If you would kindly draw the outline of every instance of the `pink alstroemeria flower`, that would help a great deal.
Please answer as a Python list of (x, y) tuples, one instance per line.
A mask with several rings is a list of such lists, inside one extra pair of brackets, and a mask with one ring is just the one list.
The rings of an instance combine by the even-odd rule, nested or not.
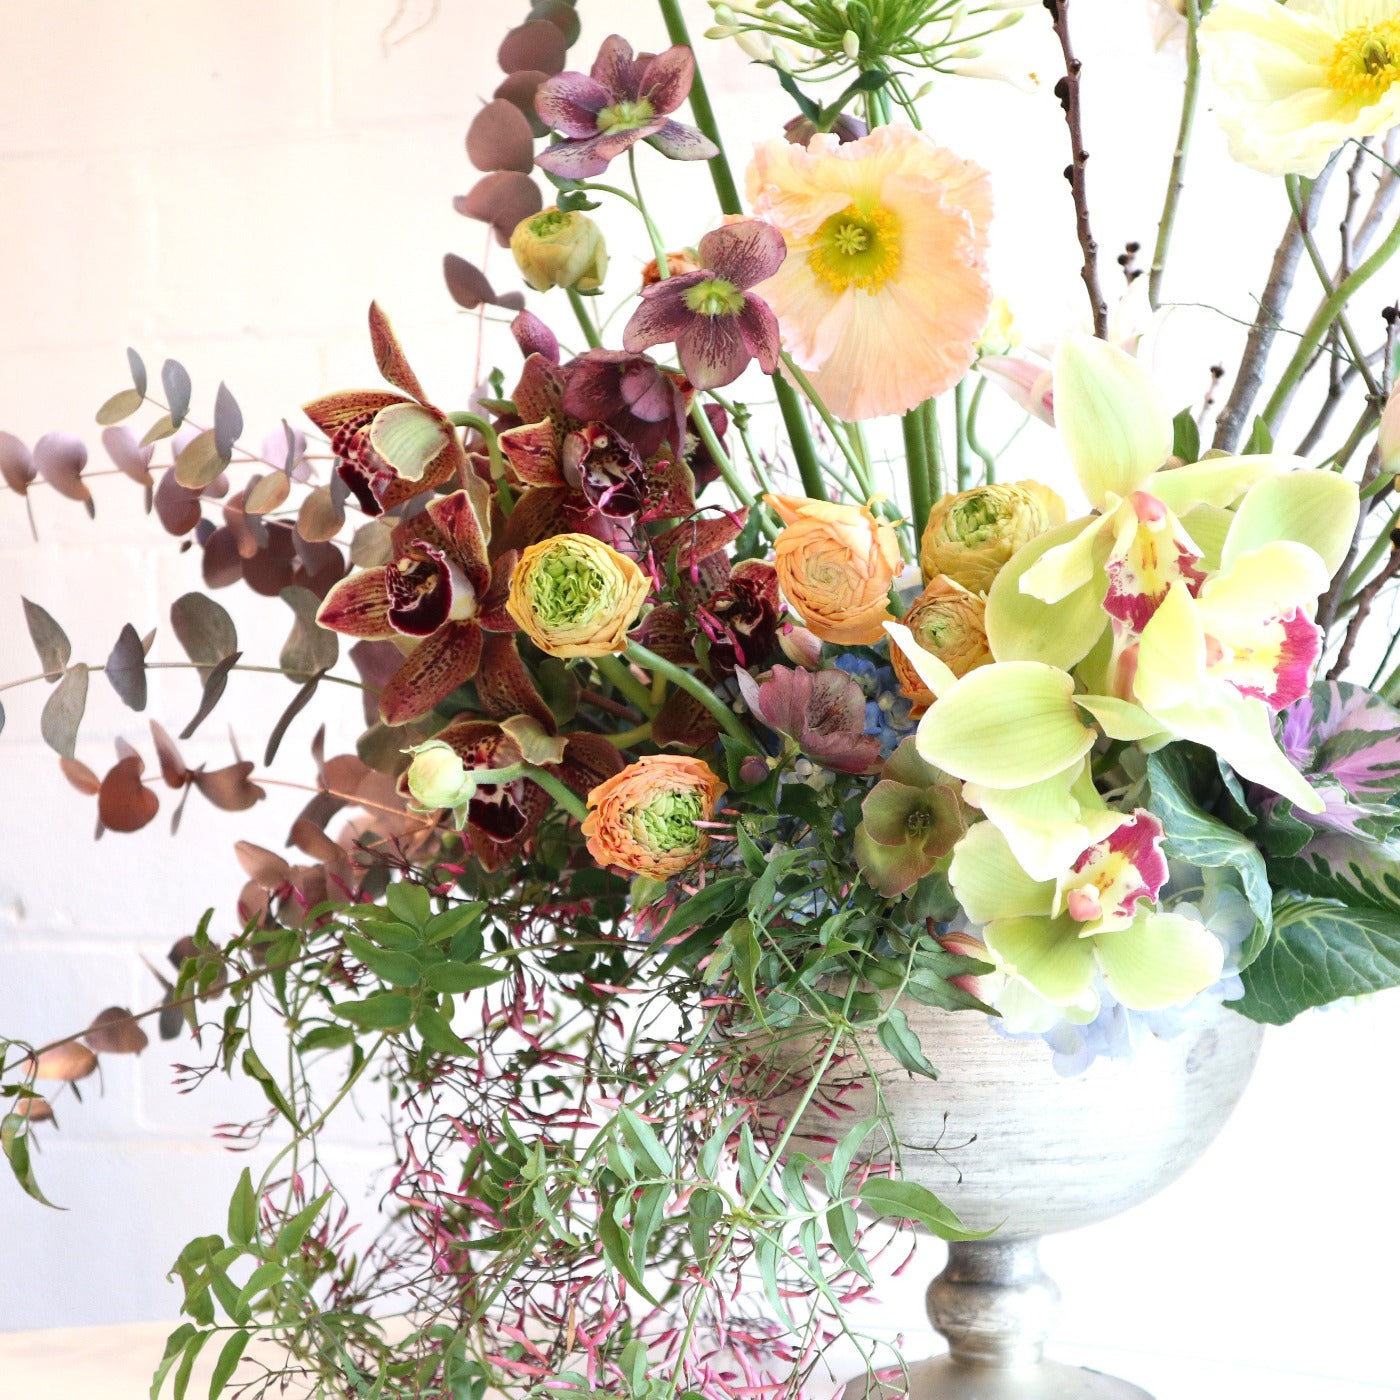
[(701, 268), (648, 285), (642, 292), (642, 301), (624, 331), (623, 342), (628, 351), (640, 351), (660, 343), (674, 342), (683, 371), (697, 389), (713, 389), (733, 382), (754, 358), (767, 374), (775, 372), (781, 341), (777, 319), (767, 303), (747, 290), (774, 275), (786, 257), (786, 245), (778, 229), (760, 220), (738, 220), (705, 234), (698, 246)]
[(671, 158), (685, 160), (709, 159), (719, 153), (713, 143), (695, 129), (669, 119), (688, 96), (694, 77), (694, 56), (689, 48), (677, 45), (658, 55), (634, 54), (630, 43), (616, 34), (605, 39), (588, 75), (570, 70), (542, 82), (534, 100), (539, 118), (565, 138), (538, 155), (537, 165), (560, 178), (583, 179), (603, 174), (612, 160), (643, 140)]

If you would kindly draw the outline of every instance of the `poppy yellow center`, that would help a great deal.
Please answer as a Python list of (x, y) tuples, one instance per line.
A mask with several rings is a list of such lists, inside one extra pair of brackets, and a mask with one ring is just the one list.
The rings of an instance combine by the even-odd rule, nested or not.
[(1400, 76), (1400, 18), (1357, 26), (1346, 33), (1338, 42), (1328, 69), (1327, 85), (1340, 94), (1367, 103), (1376, 102)]
[(817, 232), (807, 260), (814, 273), (834, 291), (842, 292), (851, 287), (873, 294), (898, 271), (900, 263), (900, 240), (897, 220), (889, 211), (879, 206), (865, 213), (853, 204), (826, 219)]

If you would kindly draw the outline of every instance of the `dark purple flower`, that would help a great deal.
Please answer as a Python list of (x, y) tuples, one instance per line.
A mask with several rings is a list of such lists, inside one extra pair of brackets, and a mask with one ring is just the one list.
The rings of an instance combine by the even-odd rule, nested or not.
[(689, 47), (675, 46), (658, 55), (634, 54), (630, 44), (617, 34), (604, 40), (589, 75), (565, 71), (541, 84), (534, 100), (539, 117), (564, 138), (536, 157), (538, 166), (561, 178), (586, 179), (603, 173), (613, 159), (629, 150), (637, 142), (643, 139), (669, 157), (686, 160), (710, 159), (718, 149), (698, 131), (669, 118), (688, 96), (694, 76), (694, 59)]
[(733, 382), (754, 358), (767, 374), (775, 372), (780, 348), (779, 326), (768, 304), (746, 290), (774, 275), (787, 254), (783, 237), (775, 227), (760, 220), (740, 220), (709, 232), (699, 242), (701, 268), (650, 285), (641, 290), (642, 302), (626, 326), (623, 338), (626, 349), (637, 352), (655, 344), (675, 342), (682, 369), (697, 389), (711, 389)]
[(793, 740), (802, 752), (823, 766), (839, 772), (863, 773), (872, 771), (880, 756), (879, 739), (865, 734), (865, 696), (851, 676), (840, 670), (811, 672), (778, 666), (760, 681), (742, 669), (735, 671), (741, 693), (752, 714), (771, 729)]
[(606, 422), (630, 441), (644, 457), (651, 457), (667, 443), (674, 453), (684, 446), (686, 407), (682, 388), (651, 357), (634, 352), (597, 349), (586, 352), (565, 365), (566, 380), (561, 407), (573, 418)]

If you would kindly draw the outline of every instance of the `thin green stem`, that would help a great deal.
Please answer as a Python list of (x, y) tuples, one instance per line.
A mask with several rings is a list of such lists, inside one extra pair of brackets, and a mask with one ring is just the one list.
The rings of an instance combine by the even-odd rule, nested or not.
[[(248, 664), (236, 664), (229, 670), (282, 676), (297, 681), (310, 680), (311, 673), (288, 672), (276, 667)], [(0, 692), (47, 679), (45, 672), (32, 675), (0, 684)], [(202, 669), (193, 662), (145, 662), (145, 669)], [(363, 690), (368, 688), (362, 683), (352, 679), (322, 673), (321, 680)], [(100, 672), (104, 667), (100, 664), (87, 664), (86, 669), (90, 672)], [(64, 669), (70, 669), (77, 663), (70, 663)]]
[(630, 642), (627, 649), (627, 657), (637, 665), (655, 674), (663, 675), (679, 688), (685, 690), (716, 718), (725, 732), (751, 752), (759, 752), (755, 741), (733, 710), (701, 680), (674, 663), (658, 655), (636, 642)]
[(690, 416), (698, 434), (709, 452), (726, 484), (735, 496), (757, 519), (759, 526), (770, 540), (776, 538), (776, 530), (767, 511), (740, 479), (728, 454), (719, 440), (698, 398), (692, 404)]
[(774, 389), (792, 453), (804, 491), (810, 499), (827, 500), (821, 467), (809, 426), (798, 395), (788, 381), (776, 374), (772, 377)]
[(643, 681), (636, 677), (618, 656), (605, 655), (591, 658), (595, 667), (606, 679), (647, 717), (652, 718), (655, 713), (650, 690)]
[(1183, 189), (1185, 170), (1197, 106), (1200, 83), (1200, 64), (1197, 34), (1200, 18), (1200, 0), (1186, 0), (1185, 18), (1187, 23), (1185, 84), (1177, 139), (1149, 277), (1149, 300), (1154, 309), (1160, 304), (1160, 292)]
[(842, 431), (840, 423), (828, 409), (808, 377), (787, 352), (782, 351), (781, 360), (788, 373), (816, 412), (840, 449), (857, 481), (864, 488), (862, 465)]
[(1272, 432), (1276, 432), (1280, 418), (1292, 395), (1305, 375), (1313, 357), (1339, 313), (1345, 310), (1352, 296), (1384, 267), (1400, 247), (1400, 220), (1397, 221), (1384, 241), (1369, 258), (1339, 283), (1318, 309), (1263, 412), (1264, 421)]
[(566, 289), (569, 302), (590, 349), (598, 349), (601, 345), (601, 339), (593, 317), (583, 297), (575, 287), (571, 286)]
[(601, 736), (609, 743), (618, 748), (627, 748), (650, 739), (652, 735), (653, 721), (649, 721), (632, 729), (618, 733), (605, 733)]
[[(720, 136), (713, 108), (697, 63), (689, 95), (690, 106), (697, 126), (716, 146), (718, 154), (707, 163), (722, 213), (733, 215), (743, 212), (739, 193)], [(670, 41), (675, 44), (693, 48), (679, 0), (659, 0), (659, 5)]]
[(493, 426), (485, 419), (478, 415), (468, 412), (458, 411), (447, 415), (449, 421), (456, 426), (465, 426), (479, 433), (486, 443), (494, 481), (504, 482), (506, 475), (506, 465), (499, 444), (499, 437)]
[(910, 494), (911, 509), (916, 539), (921, 540), (926, 526), (931, 504), (925, 436), (921, 406), (904, 413), (902, 421), (903, 440), (906, 462), (906, 471)]
[(666, 248), (659, 231), (647, 208), (642, 194), (635, 161), (635, 146), (628, 149), (628, 168), (636, 199), (636, 205), (643, 218), (657, 265), (657, 274), (659, 279), (664, 279), (670, 274)]
[(983, 399), (988, 382), (986, 378), (980, 376), (977, 385), (973, 392), (967, 415), (966, 427), (968, 444), (971, 449), (982, 461), (984, 466), (984, 482), (990, 485), (996, 481), (996, 455), (981, 442), (977, 426)]
[(966, 419), (967, 415), (966, 378), (957, 383), (954, 390), (955, 439), (957, 481), (959, 491), (965, 490), (971, 485), (971, 456), (967, 442)]
[(944, 492), (944, 467), (942, 441), (938, 423), (936, 401), (930, 400), (923, 405), (925, 444), (929, 475), (929, 496), (931, 504), (936, 504)]

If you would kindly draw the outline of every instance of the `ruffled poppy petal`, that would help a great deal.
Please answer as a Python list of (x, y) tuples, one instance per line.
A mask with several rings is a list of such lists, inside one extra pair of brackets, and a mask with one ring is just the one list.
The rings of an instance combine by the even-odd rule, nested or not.
[(442, 627), (413, 651), (385, 687), (380, 696), (380, 717), (385, 724), (393, 726), (405, 724), (428, 713), (454, 690), (477, 673), (483, 649), (483, 635), (476, 623), (462, 622)]
[(740, 289), (746, 289), (774, 275), (786, 257), (787, 249), (782, 233), (773, 225), (759, 219), (748, 219), (725, 225), (704, 235), (697, 246), (702, 265)]

